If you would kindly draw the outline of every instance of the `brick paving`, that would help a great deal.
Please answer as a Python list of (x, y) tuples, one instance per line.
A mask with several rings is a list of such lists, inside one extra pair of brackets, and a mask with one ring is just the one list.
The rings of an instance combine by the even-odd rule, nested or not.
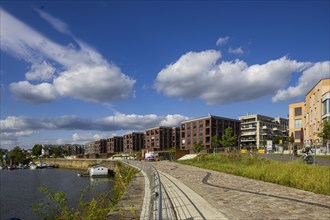
[(230, 219), (321, 219), (330, 219), (330, 196), (321, 195), (301, 190), (291, 188), (279, 185), (218, 172), (180, 164), (167, 161), (152, 163), (157, 169), (174, 177), (184, 184), (188, 186), (203, 198), (216, 209)]

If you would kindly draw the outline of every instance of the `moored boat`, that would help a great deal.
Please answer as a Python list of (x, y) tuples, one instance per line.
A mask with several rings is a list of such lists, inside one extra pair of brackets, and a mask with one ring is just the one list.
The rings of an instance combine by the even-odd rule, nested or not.
[(88, 168), (87, 173), (78, 173), (78, 176), (85, 177), (106, 177), (113, 176), (114, 174), (114, 172), (106, 167), (101, 165), (96, 165), (98, 166), (95, 166)]

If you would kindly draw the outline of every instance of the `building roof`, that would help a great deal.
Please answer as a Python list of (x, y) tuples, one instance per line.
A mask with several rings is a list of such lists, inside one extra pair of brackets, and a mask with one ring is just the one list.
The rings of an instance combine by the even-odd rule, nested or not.
[(267, 116), (259, 114), (250, 114), (252, 115), (248, 115), (239, 117), (240, 120), (243, 119), (257, 117), (262, 117), (274, 120), (276, 118), (269, 116)]
[(159, 126), (155, 127), (146, 129), (146, 131), (157, 129), (165, 128), (166, 129), (171, 129), (174, 127), (164, 126)]
[(196, 121), (210, 118), (222, 119), (229, 120), (233, 121), (240, 122), (239, 120), (235, 119), (222, 117), (218, 116), (212, 115), (209, 114), (208, 116), (200, 117), (192, 119), (189, 119), (181, 122), (180, 124), (192, 121)]
[(319, 79), (321, 80), (317, 83), (307, 92), (305, 96), (307, 96), (317, 85), (321, 83), (321, 81), (325, 80), (323, 81), (328, 80), (330, 80), (330, 78), (322, 78), (324, 79)]

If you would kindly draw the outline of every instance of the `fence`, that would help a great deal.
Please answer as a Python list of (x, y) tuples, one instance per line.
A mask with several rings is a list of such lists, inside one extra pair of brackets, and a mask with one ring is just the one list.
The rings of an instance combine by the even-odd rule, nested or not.
[(144, 200), (143, 209), (140, 216), (140, 219), (160, 220), (163, 219), (163, 211), (162, 213), (163, 207), (163, 195), (162, 190), (163, 188), (159, 174), (156, 168), (149, 163), (148, 162), (144, 162), (129, 160), (126, 161), (126, 163), (130, 165), (134, 166), (142, 170), (145, 176), (145, 183), (146, 181), (145, 188), (145, 196)]

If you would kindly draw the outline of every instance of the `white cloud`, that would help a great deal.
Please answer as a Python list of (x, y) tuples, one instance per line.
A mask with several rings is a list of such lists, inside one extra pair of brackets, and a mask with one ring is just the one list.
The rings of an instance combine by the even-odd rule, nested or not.
[(234, 54), (239, 55), (243, 55), (244, 53), (243, 49), (240, 47), (239, 47), (235, 49), (234, 49), (230, 47), (229, 46), (228, 52)]
[(57, 90), (61, 96), (69, 96), (74, 98), (79, 99), (97, 102), (105, 102), (108, 100), (120, 100), (128, 98), (132, 95), (132, 91), (126, 88), (132, 88), (135, 82), (135, 81), (126, 76), (122, 74), (120, 69), (114, 65), (99, 65), (101, 66), (93, 65), (89, 65), (82, 64), (74, 66), (75, 67), (61, 73), (61, 75), (54, 80), (54, 85)]
[(198, 52), (190, 52), (180, 57), (178, 61), (174, 63), (169, 65), (165, 68), (161, 70), (158, 74), (156, 81), (155, 86), (158, 92), (162, 92), (169, 96), (179, 96), (185, 98), (194, 98), (198, 94), (205, 90), (205, 80), (208, 80), (208, 74), (214, 66), (217, 60), (221, 57), (221, 52), (213, 50), (208, 50), (197, 53)]
[(43, 103), (52, 101), (58, 98), (58, 94), (57, 91), (52, 84), (48, 83), (43, 83), (35, 85), (32, 84), (27, 81), (21, 81), (19, 82), (10, 84), (10, 90), (14, 93), (16, 98), (20, 100), (21, 100), (34, 103)]
[(219, 46), (225, 45), (229, 40), (231, 38), (228, 36), (224, 37), (219, 37), (216, 42), (216, 45)]
[(177, 126), (180, 122), (188, 119), (189, 118), (179, 114), (174, 114), (176, 115), (167, 115), (160, 123), (161, 126), (169, 126), (167, 127)]
[[(13, 94), (19, 98), (35, 103), (49, 101), (53, 101), (55, 97), (66, 96), (79, 99), (96, 102), (105, 102), (115, 100), (127, 99), (134, 96), (133, 87), (136, 81), (121, 72), (120, 68), (106, 60), (94, 49), (78, 39), (74, 39), (79, 48), (77, 49), (70, 44), (69, 46), (62, 46), (52, 41), (17, 19), (1, 8), (0, 10), (1, 18), (1, 50), (2, 50), (18, 58), (31, 63), (31, 71), (25, 75), (27, 80), (48, 80), (53, 76), (53, 82), (48, 85), (48, 92), (53, 92), (53, 94), (47, 94), (47, 98), (42, 92), (40, 97), (34, 92), (27, 95), (22, 94), (22, 91), (26, 91), (27, 86), (36, 89), (45, 86), (45, 84), (32, 85), (28, 82), (20, 82), (11, 84), (10, 88)], [(70, 33), (66, 25), (61, 21), (44, 12), (39, 10), (39, 13), (55, 28), (63, 33)], [(55, 76), (53, 74), (55, 70), (49, 64), (49, 60), (59, 66), (58, 70), (64, 70)]]
[(46, 143), (54, 143), (58, 140), (60, 144), (61, 142), (71, 143), (84, 143), (103, 138), (108, 138), (116, 134), (108, 135), (104, 132), (113, 131), (125, 131), (129, 132), (136, 131), (143, 131), (149, 128), (159, 126), (179, 126), (180, 122), (189, 118), (178, 114), (171, 115), (159, 116), (154, 114), (142, 115), (131, 114), (129, 115), (118, 113), (115, 115), (103, 118), (96, 119), (80, 118), (76, 116), (69, 115), (51, 118), (37, 118), (22, 116), (10, 116), (0, 121), (1, 133), (1, 147), (11, 147), (14, 145), (9, 143), (19, 144), (18, 138), (23, 137), (33, 136), (38, 131), (72, 130), (93, 131), (98, 131), (102, 132), (97, 134), (87, 133), (74, 133), (72, 136), (72, 140), (67, 139), (47, 139), (39, 140), (39, 142)]
[(65, 34), (69, 34), (70, 35), (71, 33), (66, 23), (65, 23), (59, 19), (54, 17), (51, 15), (42, 10), (38, 9), (39, 8), (34, 8), (34, 10), (36, 10), (42, 18), (46, 20), (53, 28), (60, 32)]
[(310, 66), (310, 63), (304, 62), (300, 62), (283, 57), (279, 59), (270, 61), (264, 64), (256, 64), (249, 66), (244, 61), (238, 60), (229, 62), (223, 61), (218, 64), (217, 62), (221, 56), (219, 52), (210, 50), (199, 52), (190, 52), (181, 56), (175, 63), (167, 66), (158, 73), (155, 84), (157, 91), (163, 93), (168, 96), (174, 96), (186, 99), (200, 98), (210, 104), (228, 103), (242, 101), (253, 100), (268, 95), (272, 95), (289, 83), (292, 73), (301, 71)]
[(146, 115), (140, 115), (132, 114), (128, 115), (124, 114), (116, 114), (116, 115), (103, 118), (97, 119), (80, 118), (76, 116), (72, 116), (68, 115), (59, 117), (51, 118), (36, 118), (21, 116), (10, 116), (3, 120), (0, 120), (0, 124), (2, 132), (9, 133), (26, 131), (47, 130), (90, 130), (105, 131), (128, 130), (144, 130), (147, 128), (163, 125), (170, 126), (178, 126), (182, 120), (187, 119), (187, 118), (179, 114), (163, 116), (159, 116), (154, 114)]
[(45, 61), (41, 62), (43, 63), (33, 63), (30, 69), (30, 71), (25, 74), (26, 79), (29, 80), (37, 80), (46, 81), (52, 79), (55, 72), (56, 68), (51, 65)]
[(323, 78), (330, 78), (330, 61), (326, 61), (322, 62), (319, 62), (314, 64), (309, 68), (304, 71), (302, 75), (299, 79), (298, 84), (295, 86), (291, 86), (286, 89), (282, 89), (278, 91), (277, 92), (275, 96), (273, 96), (272, 100), (273, 102), (277, 102), (284, 101), (296, 98), (305, 96), (309, 90), (313, 88), (316, 83), (318, 83), (319, 80)]
[(72, 135), (72, 139), (73, 143), (84, 143), (98, 140), (100, 139), (109, 138), (109, 136), (99, 134), (85, 133), (75, 133)]

